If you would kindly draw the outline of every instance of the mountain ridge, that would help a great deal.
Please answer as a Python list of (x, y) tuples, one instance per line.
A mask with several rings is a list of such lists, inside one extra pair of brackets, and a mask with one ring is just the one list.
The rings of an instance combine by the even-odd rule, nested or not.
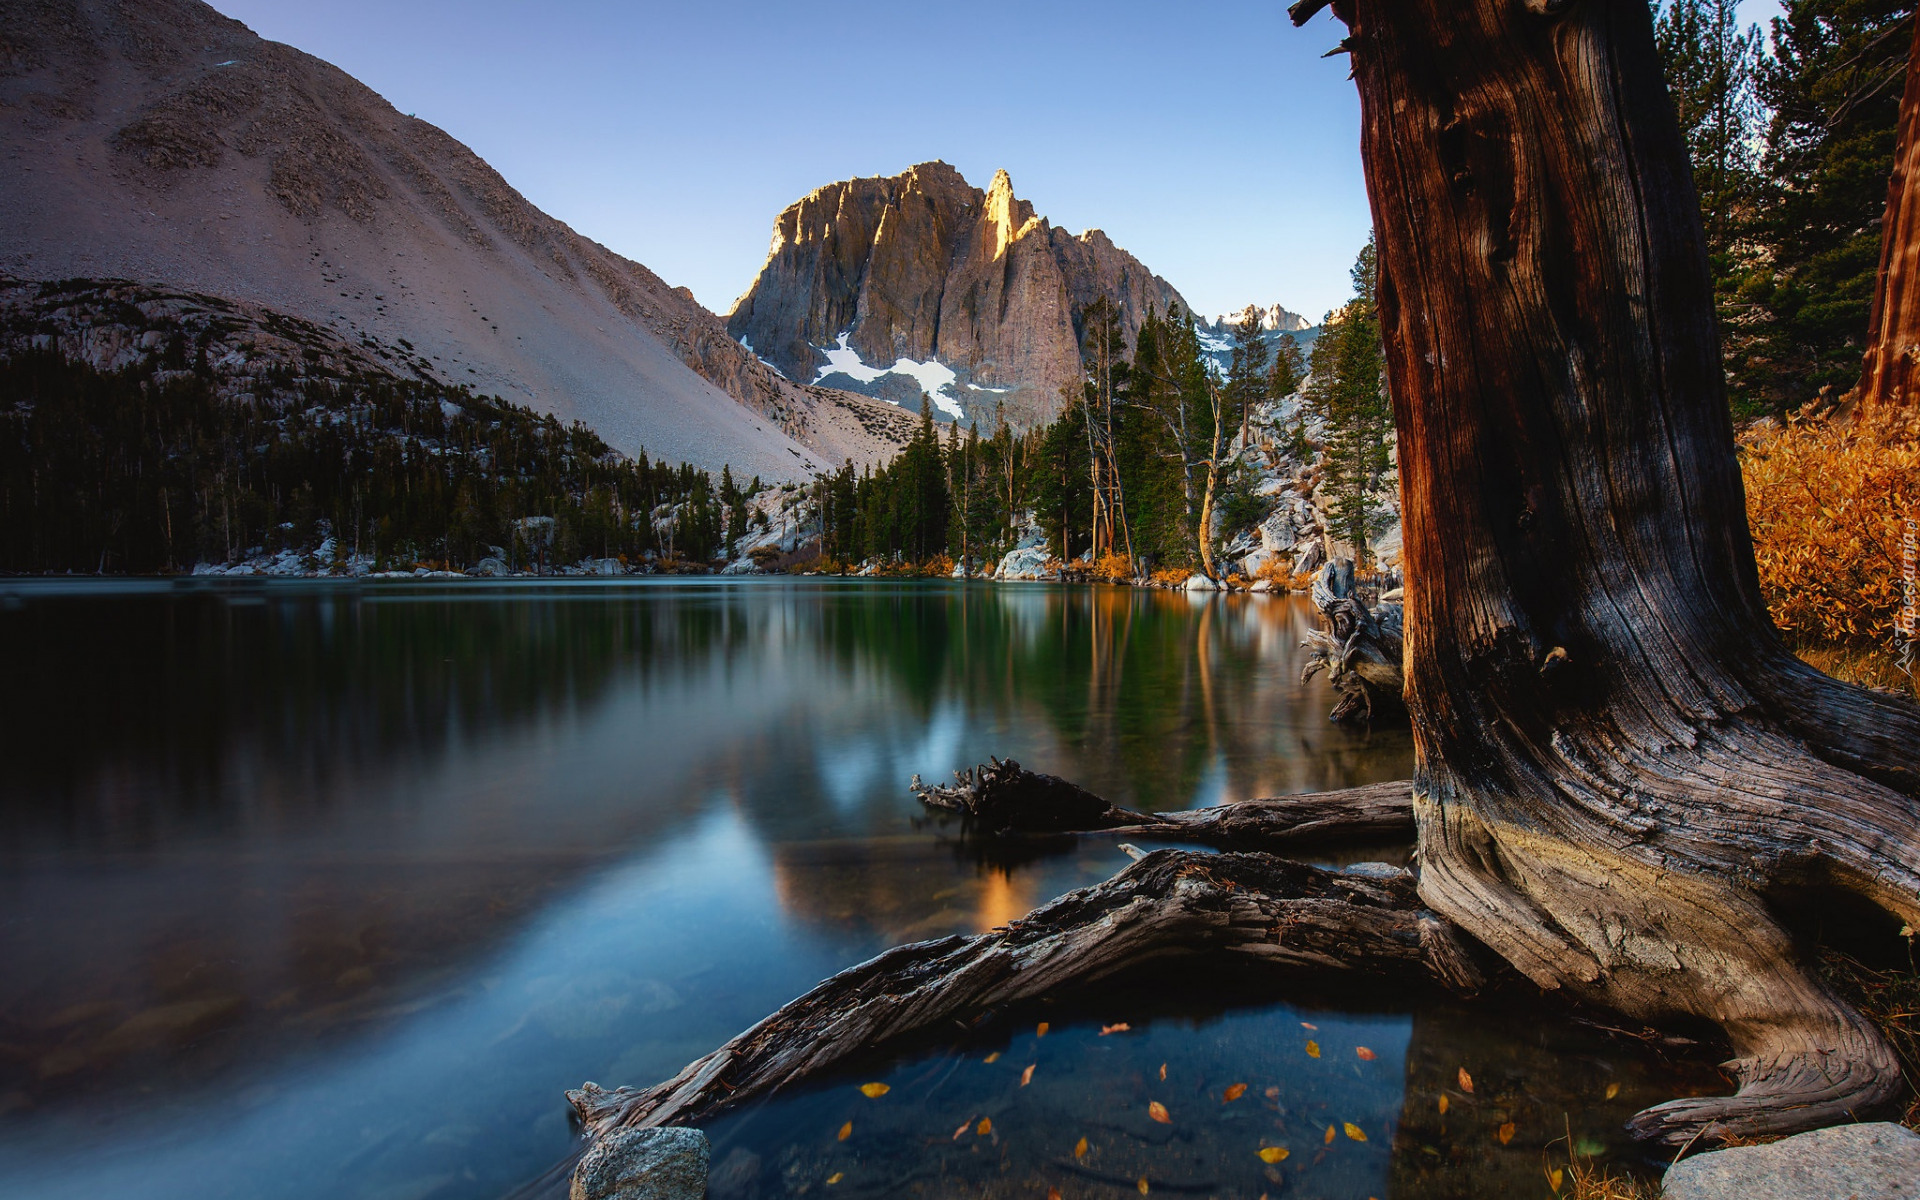
[(464, 144), (431, 124), (402, 114), (348, 74), (296, 49), (268, 41), (197, 0), (5, 0), (0, 3), (0, 151), (14, 176), (0, 202), (0, 272), (22, 279), (127, 278), (262, 304), (376, 347), (396, 373), (474, 387), (595, 428), (613, 447), (781, 478), (801, 477), (844, 460), (880, 461), (897, 449), (897, 409), (785, 379), (743, 349), (693, 297), (536, 208)]

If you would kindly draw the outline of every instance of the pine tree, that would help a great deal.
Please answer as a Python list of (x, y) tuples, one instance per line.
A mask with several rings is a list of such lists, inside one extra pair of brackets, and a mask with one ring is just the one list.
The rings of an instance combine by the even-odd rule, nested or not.
[(1771, 109), (1754, 232), (1757, 263), (1739, 285), (1738, 300), (1748, 308), (1734, 323), (1730, 346), (1737, 397), (1748, 409), (1775, 411), (1806, 402), (1824, 385), (1850, 386), (1859, 373), (1880, 249), (1880, 222), (1884, 212), (1913, 16), (1912, 0), (1787, 0), (1786, 15), (1772, 21), (1773, 54), (1759, 69), (1758, 96)]
[(1305, 397), (1309, 410), (1321, 424), (1323, 441), (1323, 487), (1328, 498), (1324, 506), (1330, 534), (1351, 546), (1357, 560), (1364, 560), (1369, 542), (1385, 523), (1385, 512), (1373, 495), (1389, 482), (1392, 417), (1386, 394), (1384, 360), (1376, 301), (1375, 245), (1371, 237), (1357, 258), (1352, 274), (1355, 296), (1329, 319), (1313, 347), (1311, 375)]

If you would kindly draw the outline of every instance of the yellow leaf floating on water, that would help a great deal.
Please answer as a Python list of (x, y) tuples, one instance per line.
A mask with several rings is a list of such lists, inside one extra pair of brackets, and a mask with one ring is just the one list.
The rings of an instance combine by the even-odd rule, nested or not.
[(996, 1051), (989, 1054), (984, 1060), (984, 1063), (991, 1064), (997, 1061), (1002, 1055), (1001, 1051)]
[(1564, 1171), (1559, 1168), (1555, 1168), (1547, 1172), (1549, 1182), (1552, 1189), (1557, 1193), (1561, 1188), (1564, 1177)]
[(1167, 1065), (1164, 1061), (1160, 1066), (1158, 1072), (1158, 1076), (1161, 1081), (1165, 1081), (1167, 1077)]
[(1309, 1040), (1305, 1045), (1306, 1053), (1311, 1057), (1317, 1059), (1321, 1057), (1321, 1049), (1317, 1041)]
[(1605, 1099), (1610, 1100), (1614, 1099), (1619, 1094), (1620, 1088), (1619, 1082), (1609, 1083), (1605, 1091)]
[(1169, 1112), (1163, 1104), (1157, 1101), (1152, 1101), (1149, 1105), (1149, 1115), (1154, 1121), (1165, 1124), (1171, 1124), (1171, 1117)]
[(990, 1118), (982, 1118), (975, 1129), (978, 1136), (988, 1136), (992, 1131), (992, 1123)]
[(891, 1089), (889, 1085), (881, 1082), (870, 1082), (860, 1086), (861, 1092), (870, 1099), (876, 1099), (888, 1093)]
[(1280, 1094), (1280, 1089), (1276, 1086), (1270, 1086), (1265, 1091), (1265, 1096), (1270, 1099), (1277, 1099)]
[(837, 1172), (827, 1178), (826, 1183), (829, 1185), (834, 1185), (840, 1182), (844, 1177), (844, 1173)]
[(1036, 1034), (1037, 1037), (1045, 1037), (1050, 1028), (1050, 1023), (1046, 1022), (1040, 1022), (1037, 1027)]
[(1300, 1022), (1301, 1027), (1307, 1030), (1318, 1032), (1318, 1026), (1312, 1023), (1304, 1021)]
[(1450, 1104), (1449, 1097), (1443, 1093), (1438, 1097), (1438, 1111), (1441, 1115), (1445, 1115), (1448, 1111)]
[(1230, 1103), (1239, 1099), (1247, 1090), (1248, 1085), (1244, 1083), (1235, 1083), (1226, 1088), (1223, 1097), (1223, 1103)]
[(1364, 1061), (1373, 1061), (1377, 1057), (1374, 1051), (1364, 1046), (1360, 1046), (1356, 1048), (1356, 1054), (1358, 1058)]
[(1130, 1024), (1125, 1022), (1121, 1022), (1115, 1024), (1102, 1026), (1099, 1032), (1099, 1036), (1106, 1036), (1117, 1033), (1127, 1032), (1131, 1030)]
[(1516, 1124), (1509, 1122), (1501, 1125), (1497, 1131), (1498, 1140), (1504, 1145), (1509, 1144), (1516, 1133)]
[(1048, 1191), (1048, 1200), (1062, 1200), (1062, 1194), (1057, 1187), (1050, 1187)]
[(1030, 1082), (1037, 1064), (1032, 1064), (1023, 1070), (1020, 1080), (1020, 1087), (1026, 1087)]
[(837, 1140), (845, 1142), (850, 1137), (853, 1127), (852, 1122), (848, 1120), (838, 1131), (837, 1136)]
[(1074, 1146), (1073, 1155), (1076, 1160), (1082, 1158), (1087, 1154), (1089, 1147), (1088, 1141), (1085, 1137), (1081, 1137)]
[(1326, 1130), (1324, 1138), (1324, 1143), (1330, 1145), (1334, 1142), (1337, 1132), (1334, 1126), (1329, 1125)]
[(1137, 1188), (1140, 1194), (1144, 1195), (1149, 1194), (1150, 1190), (1149, 1184), (1147, 1178), (1143, 1176), (1137, 1181)]
[(1264, 1147), (1258, 1151), (1259, 1157), (1268, 1164), (1276, 1164), (1286, 1159), (1290, 1153), (1289, 1149), (1284, 1147)]
[(967, 1121), (963, 1122), (954, 1132), (950, 1140), (956, 1141), (967, 1132), (972, 1125), (972, 1118), (970, 1117)]
[(1357, 1125), (1351, 1122), (1344, 1122), (1343, 1127), (1346, 1136), (1353, 1141), (1364, 1142), (1368, 1140), (1366, 1133)]
[(1457, 1077), (1458, 1083), (1462, 1091), (1468, 1094), (1473, 1094), (1474, 1090), (1473, 1081), (1471, 1076), (1463, 1066), (1458, 1069)]

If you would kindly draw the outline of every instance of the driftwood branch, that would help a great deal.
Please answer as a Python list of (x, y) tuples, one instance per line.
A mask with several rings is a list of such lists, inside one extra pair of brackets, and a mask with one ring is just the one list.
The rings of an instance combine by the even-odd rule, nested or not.
[(1315, 577), (1310, 595), (1328, 624), (1326, 630), (1310, 630), (1303, 645), (1310, 653), (1301, 673), (1302, 685), (1324, 669), (1340, 697), (1330, 716), (1333, 721), (1371, 721), (1375, 716), (1401, 712), (1403, 648), (1402, 605), (1394, 603), (1367, 604), (1356, 588), (1352, 561), (1342, 560), (1324, 565)]
[(998, 930), (975, 937), (956, 936), (899, 947), (840, 973), (662, 1083), (644, 1091), (587, 1084), (567, 1094), (588, 1130), (599, 1137), (616, 1128), (697, 1123), (922, 1029), (1102, 978), (1156, 960), (1223, 955), (1287, 966), (1378, 975), (1470, 992), (1483, 978), (1470, 945), (1421, 907), (1411, 873), (1387, 868), (1334, 872), (1261, 854), (1210, 854), (1165, 850), (1148, 855), (1103, 884), (1069, 893)]
[(956, 774), (954, 786), (926, 785), (915, 775), (911, 787), (928, 806), (961, 814), (973, 836), (1101, 832), (1199, 842), (1233, 848), (1273, 850), (1319, 842), (1412, 838), (1414, 831), (1411, 783), (1405, 780), (1328, 792), (1248, 800), (1201, 809), (1151, 814), (1120, 808), (1065, 780), (1028, 770), (1012, 760), (996, 760)]

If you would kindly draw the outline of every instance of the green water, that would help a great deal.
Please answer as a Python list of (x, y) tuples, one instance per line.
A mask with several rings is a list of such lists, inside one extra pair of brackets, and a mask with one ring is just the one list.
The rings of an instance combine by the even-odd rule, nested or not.
[[(1325, 684), (1298, 686), (1299, 642), (1311, 612), (1296, 599), (1102, 589), (764, 580), (629, 584), (0, 583), (0, 1017), (0, 1197), (500, 1197), (564, 1157), (576, 1141), (560, 1092), (584, 1080), (645, 1085), (667, 1076), (826, 975), (900, 941), (988, 929), (1127, 864), (1108, 838), (985, 863), (912, 801), (905, 780), (1007, 755), (1135, 807), (1167, 809), (1406, 777), (1412, 754), (1406, 731), (1331, 728)], [(713, 1125), (716, 1196), (999, 1196), (1183, 1194), (1353, 1197), (1544, 1196), (1569, 1131), (1588, 1154), (1642, 1168), (1618, 1128), (1637, 1106), (1718, 1084), (1703, 1055), (1672, 1062), (1517, 996), (1465, 1007), (1402, 991), (1197, 973), (1189, 964), (934, 1034)], [(1406, 848), (1386, 845), (1327, 858), (1405, 860)]]

